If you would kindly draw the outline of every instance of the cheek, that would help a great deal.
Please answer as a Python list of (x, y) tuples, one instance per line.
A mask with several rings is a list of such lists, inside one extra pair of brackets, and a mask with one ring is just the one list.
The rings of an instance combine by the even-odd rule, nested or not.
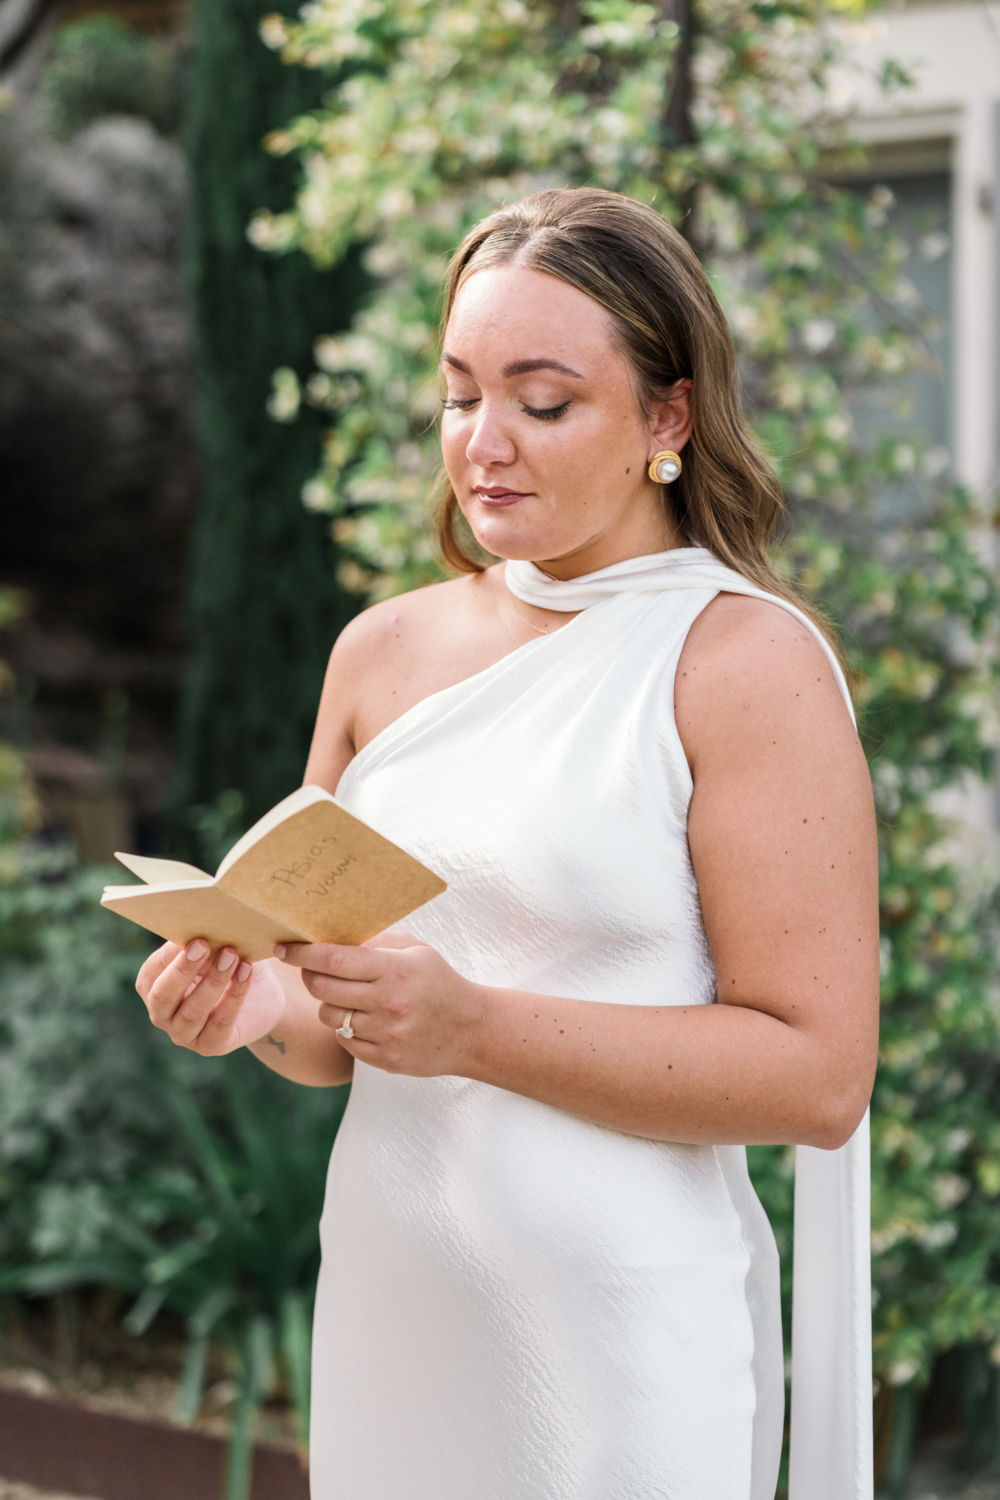
[(633, 414), (626, 408), (619, 409), (583, 408), (576, 418), (548, 424), (538, 424), (534, 432), (526, 435), (522, 451), (532, 468), (547, 478), (555, 490), (582, 498), (590, 491), (604, 489), (609, 474), (619, 474), (634, 458), (636, 446)]

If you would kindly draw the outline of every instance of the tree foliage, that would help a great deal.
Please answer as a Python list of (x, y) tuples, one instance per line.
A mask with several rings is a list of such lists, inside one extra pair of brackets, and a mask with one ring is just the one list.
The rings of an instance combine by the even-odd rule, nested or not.
[[(837, 186), (837, 168), (853, 158), (826, 85), (843, 55), (843, 27), (827, 0), (701, 0), (695, 15), (693, 141), (678, 145), (664, 124), (678, 28), (653, 6), (622, 0), (524, 6), (519, 0), (315, 0), (296, 22), (267, 17), (262, 35), (289, 63), (331, 74), (324, 102), (268, 137), (271, 152), (298, 158), (302, 177), (293, 203), (258, 213), (250, 230), (257, 246), (275, 253), (304, 250), (321, 266), (361, 243), (376, 291), (346, 333), (317, 340), (313, 372), (276, 370), (271, 415), (291, 423), (305, 406), (329, 414), (322, 465), (302, 490), (306, 508), (328, 513), (345, 556), (341, 579), (372, 598), (440, 577), (429, 539), (425, 500), (438, 464), (436, 340), (441, 269), (465, 230), (488, 209), (546, 184), (592, 183), (643, 198), (685, 229), (709, 269), (738, 344), (747, 405), (781, 472), (796, 528), (778, 554), (840, 625), (849, 655), (881, 821), (884, 1037), (873, 1119), (876, 1370), (882, 1380), (899, 1386), (926, 1378), (936, 1350), (1000, 1336), (1000, 1134), (996, 1125), (998, 1039), (990, 881), (961, 852), (943, 797), (992, 767), (996, 589), (975, 537), (983, 521), (966, 495), (941, 481), (942, 457), (908, 426), (899, 395), (914, 372), (929, 366), (928, 322), (904, 270), (909, 246), (889, 225), (890, 190)], [(787, 1154), (755, 1151), (755, 1168), (785, 1249), (791, 1237)]]
[(192, 653), (182, 712), (180, 806), (210, 802), (231, 787), (243, 794), (250, 823), (300, 782), (325, 664), (337, 631), (357, 606), (336, 587), (327, 530), (298, 504), (299, 489), (316, 462), (320, 438), (315, 420), (292, 430), (268, 422), (265, 407), (274, 365), (304, 371), (318, 330), (345, 325), (363, 283), (351, 261), (321, 276), (301, 254), (271, 263), (256, 254), (246, 239), (246, 223), (256, 206), (285, 198), (291, 186), (289, 167), (260, 151), (260, 139), (275, 122), (320, 96), (316, 80), (284, 70), (257, 37), (259, 9), (253, 0), (199, 0), (194, 9), (186, 132), (191, 171), (189, 266), (195, 324), (202, 493), (195, 527), (191, 592)]
[(175, 133), (180, 119), (181, 81), (180, 48), (167, 37), (141, 35), (112, 15), (92, 15), (62, 28), (55, 36), (43, 80), (43, 93), (51, 130), (57, 138), (69, 138), (91, 122), (115, 115), (130, 115), (148, 119), (163, 135)]

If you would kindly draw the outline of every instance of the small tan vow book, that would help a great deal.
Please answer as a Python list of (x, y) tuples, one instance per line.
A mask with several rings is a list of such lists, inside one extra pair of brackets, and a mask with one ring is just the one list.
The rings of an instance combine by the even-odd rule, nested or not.
[(277, 942), (297, 941), (359, 944), (383, 931), (447, 888), (445, 882), (414, 858), (340, 807), (331, 795), (317, 786), (305, 786), (280, 802), (237, 842), (221, 863), (214, 878), (192, 866), (174, 861), (118, 853), (115, 857), (146, 884), (105, 887), (101, 904), (159, 935), (183, 945), (199, 935), (216, 947), (229, 944), (250, 962), (270, 956)]

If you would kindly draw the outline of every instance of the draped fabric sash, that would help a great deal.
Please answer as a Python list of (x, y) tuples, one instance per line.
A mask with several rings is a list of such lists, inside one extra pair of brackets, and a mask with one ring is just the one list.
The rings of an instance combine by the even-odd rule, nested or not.
[[(869, 1500), (873, 1493), (871, 1329), (869, 1123), (867, 1114), (852, 1138), (842, 1148), (829, 1152), (801, 1145), (796, 1148), (792, 1338), (790, 1500)], [(509, 590), (525, 603), (560, 612), (579, 612), (624, 592), (655, 592), (677, 589), (735, 593), (768, 600), (794, 615), (809, 629), (824, 650), (853, 718), (846, 680), (830, 646), (807, 616), (787, 601), (762, 590), (716, 560), (705, 548), (687, 548), (632, 558), (596, 572), (568, 580), (555, 579), (527, 561), (508, 561), (505, 576)]]

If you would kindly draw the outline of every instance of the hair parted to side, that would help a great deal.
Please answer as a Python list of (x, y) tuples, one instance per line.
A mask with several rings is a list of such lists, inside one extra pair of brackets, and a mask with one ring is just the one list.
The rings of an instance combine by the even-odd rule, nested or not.
[[(596, 188), (546, 189), (489, 216), (470, 231), (456, 251), (449, 268), (442, 327), (446, 326), (459, 289), (473, 273), (487, 268), (515, 264), (555, 276), (598, 302), (611, 316), (621, 351), (633, 368), (639, 399), (645, 404), (664, 397), (679, 379), (691, 379), (692, 427), (680, 478), (668, 489), (675, 520), (686, 536), (753, 584), (802, 608), (832, 640), (829, 624), (775, 571), (767, 547), (784, 507), (778, 476), (747, 426), (738, 397), (735, 350), (724, 315), (705, 272), (690, 246), (656, 211), (622, 195)], [(486, 564), (470, 550), (456, 494), (445, 476), (436, 517), (437, 541), (445, 562), (460, 572), (481, 572)]]

